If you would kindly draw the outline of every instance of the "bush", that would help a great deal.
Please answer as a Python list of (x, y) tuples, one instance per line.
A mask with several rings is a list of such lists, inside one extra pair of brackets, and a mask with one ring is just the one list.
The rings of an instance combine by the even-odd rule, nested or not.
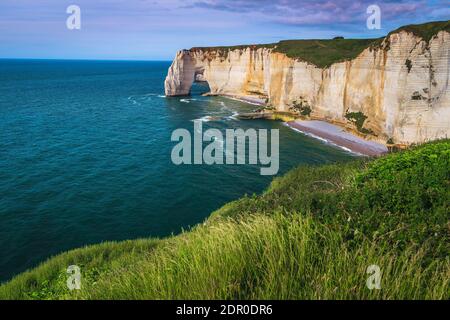
[(364, 113), (360, 112), (349, 112), (351, 113), (346, 113), (345, 117), (350, 121), (354, 123), (358, 130), (360, 132), (364, 134), (374, 134), (373, 131), (368, 129), (364, 128), (364, 124), (367, 118), (368, 118)]
[(407, 65), (408, 73), (410, 72), (412, 68), (412, 64), (411, 60), (407, 59), (405, 63), (406, 67)]
[(312, 112), (312, 110), (309, 104), (305, 98), (300, 97), (300, 101), (294, 101), (292, 106), (290, 107), (290, 111), (294, 113), (300, 114), (300, 115), (305, 117), (309, 117)]
[(393, 154), (370, 163), (367, 169), (356, 176), (353, 186), (346, 192), (342, 194), (341, 205), (352, 216), (353, 224), (357, 224), (364, 236), (374, 239), (383, 237), (395, 248), (402, 250), (410, 245), (417, 245), (427, 243), (428, 248), (427, 253), (430, 258), (445, 258), (449, 251), (449, 232), (448, 217), (450, 198), (450, 143), (448, 140), (429, 144), (406, 151)]

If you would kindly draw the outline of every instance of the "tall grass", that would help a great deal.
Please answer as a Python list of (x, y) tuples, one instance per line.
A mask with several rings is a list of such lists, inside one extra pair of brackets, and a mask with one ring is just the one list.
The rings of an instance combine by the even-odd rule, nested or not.
[[(421, 265), (422, 251), (411, 252), (407, 250), (399, 255), (392, 255), (389, 249), (372, 242), (365, 242), (356, 250), (348, 249), (343, 238), (325, 226), (317, 223), (311, 218), (295, 214), (291, 216), (277, 214), (271, 217), (255, 215), (239, 221), (225, 220), (210, 226), (200, 227), (158, 248), (146, 259), (125, 273), (120, 268), (103, 276), (91, 290), (83, 291), (78, 298), (97, 299), (291, 299), (341, 299), (364, 298), (430, 298), (441, 299), (446, 297), (450, 272), (449, 264), (435, 264), (425, 267)], [(383, 271), (382, 290), (371, 291), (366, 286), (366, 268), (373, 263), (379, 265)]]
[[(204, 223), (178, 236), (160, 240), (143, 240), (103, 244), (73, 251), (56, 257), (0, 287), (0, 298), (5, 299), (450, 299), (449, 220), (448, 212), (450, 141), (442, 141), (367, 163), (361, 162), (320, 167), (301, 167), (276, 180), (263, 195), (244, 198), (225, 206), (216, 212)], [(66, 268), (73, 263), (82, 268), (82, 290), (71, 292), (66, 287)], [(381, 267), (381, 290), (370, 290), (366, 285), (367, 269), (371, 264)]]

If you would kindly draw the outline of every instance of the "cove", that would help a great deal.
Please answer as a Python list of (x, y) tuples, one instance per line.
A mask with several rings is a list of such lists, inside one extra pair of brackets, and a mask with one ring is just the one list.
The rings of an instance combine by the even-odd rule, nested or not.
[(295, 132), (280, 122), (257, 120), (248, 122), (235, 119), (235, 113), (251, 112), (256, 107), (218, 97), (203, 97), (204, 88), (195, 85), (190, 98), (164, 98), (164, 80), (171, 62), (0, 60), (0, 218), (2, 222), (0, 226), (0, 281), (5, 281), (59, 253), (92, 244), (141, 238), (170, 236), (204, 221), (211, 213), (230, 201), (265, 191), (274, 177), (260, 175), (261, 166), (248, 164), (237, 166), (176, 166), (171, 159), (173, 144), (170, 137), (174, 130), (184, 128), (194, 135), (193, 120), (202, 119), (204, 132), (214, 127), (223, 133), (228, 129), (279, 130), (279, 176), (296, 166), (304, 164), (313, 165), (348, 161), (355, 158), (352, 154)]

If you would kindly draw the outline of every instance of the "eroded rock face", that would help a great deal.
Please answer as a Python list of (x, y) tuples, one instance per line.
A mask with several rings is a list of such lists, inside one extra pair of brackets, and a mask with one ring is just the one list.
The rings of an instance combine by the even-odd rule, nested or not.
[(450, 33), (441, 31), (428, 43), (410, 33), (403, 31), (387, 38), (379, 48), (367, 48), (354, 60), (333, 64), (330, 68), (322, 69), (309, 63), (289, 58), (268, 48), (250, 48), (228, 51), (222, 51), (214, 48), (185, 50), (179, 52), (170, 69), (165, 83), (167, 96), (188, 95), (195, 78), (208, 81), (212, 93), (241, 96), (255, 96), (267, 98), (269, 103), (281, 111), (288, 111), (295, 101), (306, 101), (311, 107), (313, 117), (336, 122), (349, 123), (345, 116), (349, 113), (359, 113), (365, 116), (364, 129), (373, 133), (372, 137), (385, 143), (389, 138), (398, 143), (411, 144), (450, 136)]
[(166, 96), (182, 96), (189, 95), (193, 83), (195, 79), (195, 61), (192, 57), (190, 51), (186, 50), (183, 50), (178, 52), (175, 59), (170, 68), (167, 76), (165, 82), (165, 92)]

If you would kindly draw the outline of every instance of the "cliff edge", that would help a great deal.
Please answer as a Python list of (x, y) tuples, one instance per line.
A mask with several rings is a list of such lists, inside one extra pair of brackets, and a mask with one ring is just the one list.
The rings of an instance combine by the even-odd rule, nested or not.
[(332, 40), (303, 40), (283, 41), (277, 44), (252, 46), (205, 48), (195, 48), (178, 52), (165, 81), (166, 96), (189, 95), (192, 85), (197, 78), (207, 81), (212, 94), (256, 97), (265, 100), (278, 111), (290, 111), (299, 106), (308, 108), (308, 116), (348, 126), (352, 126), (362, 134), (379, 141), (400, 144), (420, 143), (450, 136), (450, 21), (445, 21), (404, 27), (392, 32), (383, 39), (359, 40), (336, 39)]

